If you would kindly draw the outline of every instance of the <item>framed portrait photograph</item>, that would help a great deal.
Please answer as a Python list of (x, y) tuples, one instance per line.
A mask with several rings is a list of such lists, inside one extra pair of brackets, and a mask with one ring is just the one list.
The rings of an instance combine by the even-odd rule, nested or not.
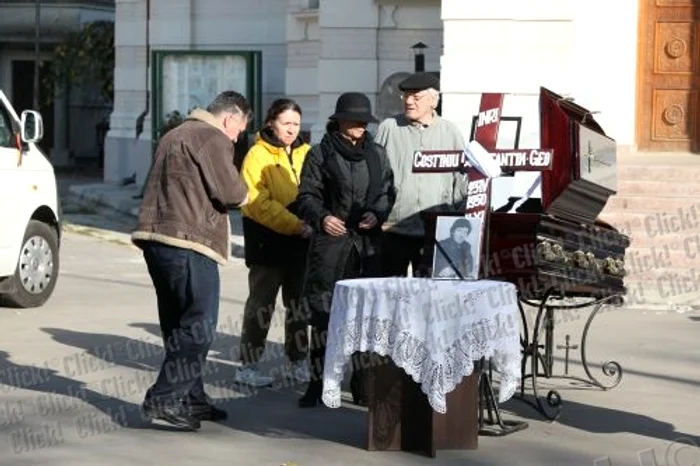
[(478, 280), (481, 260), (481, 248), (483, 233), (483, 219), (475, 217), (438, 216), (436, 224), (435, 243), (433, 254), (432, 279), (459, 280)]

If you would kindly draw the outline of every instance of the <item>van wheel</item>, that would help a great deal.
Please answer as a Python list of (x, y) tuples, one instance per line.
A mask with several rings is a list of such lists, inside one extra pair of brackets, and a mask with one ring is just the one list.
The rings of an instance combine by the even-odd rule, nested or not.
[(15, 283), (15, 291), (4, 296), (4, 300), (11, 306), (22, 308), (38, 307), (43, 305), (48, 299), (54, 290), (58, 276), (59, 268), (59, 253), (57, 233), (50, 225), (36, 220), (30, 220), (23, 241), (14, 277)]

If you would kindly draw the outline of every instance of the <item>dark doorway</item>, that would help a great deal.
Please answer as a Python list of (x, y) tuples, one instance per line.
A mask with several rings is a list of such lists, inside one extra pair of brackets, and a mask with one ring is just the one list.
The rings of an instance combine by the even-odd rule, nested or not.
[(43, 84), (42, 79), (44, 74), (51, 64), (45, 61), (40, 69), (40, 82), (39, 109), (33, 109), (34, 93), (33, 83), (34, 79), (34, 61), (30, 60), (14, 60), (12, 63), (12, 104), (19, 115), (24, 110), (37, 110), (42, 116), (44, 124), (44, 135), (42, 140), (39, 145), (43, 152), (48, 156), (53, 145), (54, 127), (54, 110), (53, 99), (49, 102), (48, 98), (50, 90)]

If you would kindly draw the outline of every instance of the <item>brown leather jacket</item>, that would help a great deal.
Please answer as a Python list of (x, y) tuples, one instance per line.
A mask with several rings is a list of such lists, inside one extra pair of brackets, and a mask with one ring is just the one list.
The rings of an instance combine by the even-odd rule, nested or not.
[(176, 247), (194, 250), (224, 265), (230, 256), (230, 224), (228, 209), (247, 203), (247, 187), (233, 163), (233, 144), (221, 130), (211, 113), (199, 109), (192, 112), (185, 122), (167, 133), (161, 140), (157, 149), (153, 166), (145, 187), (143, 200), (140, 207), (137, 227), (131, 237), (134, 244), (141, 248), (143, 241), (153, 241)]

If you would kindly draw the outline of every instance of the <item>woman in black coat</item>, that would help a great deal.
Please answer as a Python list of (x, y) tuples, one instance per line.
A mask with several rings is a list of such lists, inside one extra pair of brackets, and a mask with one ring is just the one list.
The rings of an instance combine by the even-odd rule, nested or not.
[[(340, 96), (336, 104), (336, 112), (330, 117), (323, 140), (309, 151), (302, 170), (298, 199), (299, 216), (314, 229), (308, 256), (303, 296), (310, 308), (312, 332), (311, 345), (311, 381), (304, 396), (299, 401), (299, 407), (312, 407), (321, 404), (323, 367), (331, 300), (335, 284), (340, 279), (380, 276), (379, 246), (382, 225), (392, 210), (396, 197), (392, 170), (383, 147), (375, 143), (366, 129), (368, 123), (378, 121), (372, 115), (369, 99), (363, 93), (346, 93)], [(362, 403), (361, 377), (354, 375), (351, 385), (355, 404)]]

